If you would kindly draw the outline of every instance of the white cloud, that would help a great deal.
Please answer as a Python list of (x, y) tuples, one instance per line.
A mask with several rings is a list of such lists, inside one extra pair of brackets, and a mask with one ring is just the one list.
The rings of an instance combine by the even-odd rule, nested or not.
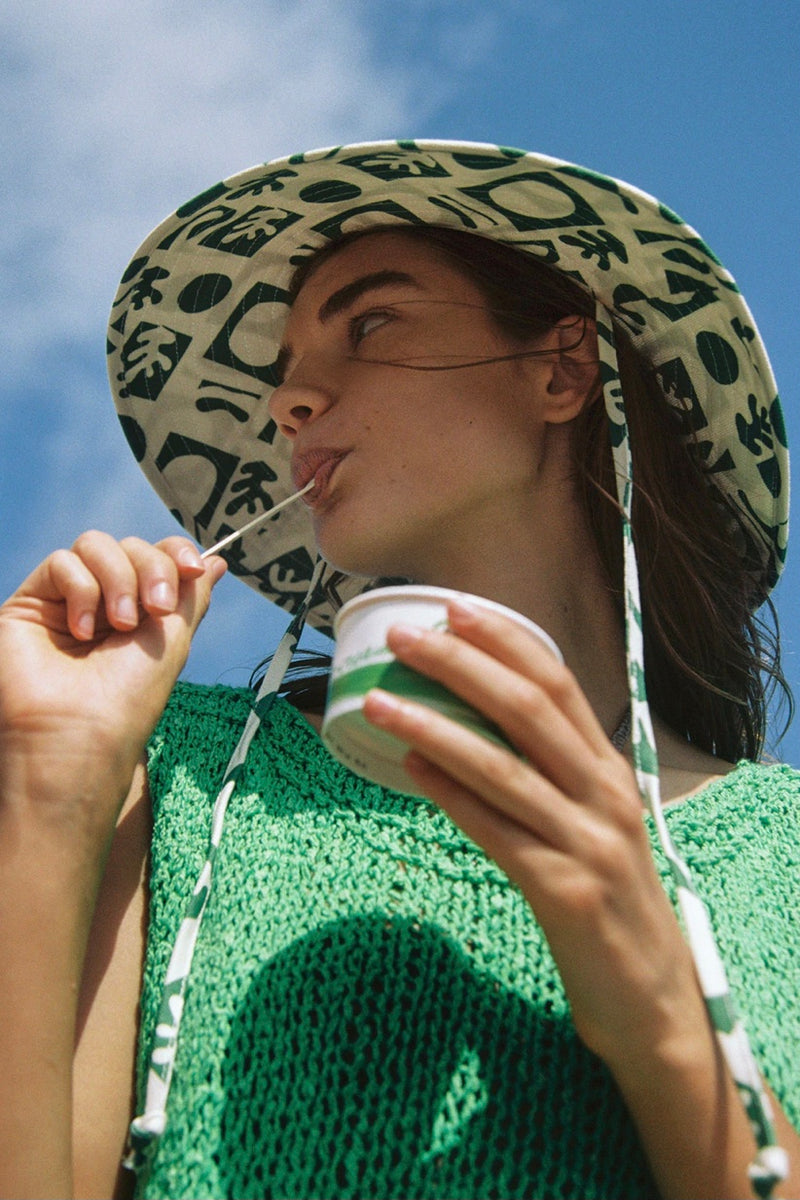
[(45, 1), (30, 5), (19, 3), (4, 18), (2, 36), (9, 67), (4, 73), (6, 215), (3, 225), (5, 327), (18, 378), (29, 373), (42, 349), (41, 337), (95, 338), (115, 284), (131, 253), (150, 227), (179, 203), (216, 180), (263, 159), (340, 140), (404, 131), (415, 97), (415, 68), (388, 70), (372, 61), (368, 37), (355, 8), (328, 0), (306, 0), (301, 4), (269, 0), (249, 5), (240, 3), (97, 0)]
[[(270, 157), (338, 142), (406, 135), (427, 116), (445, 84), (430, 81), (430, 69), (420, 54), (393, 61), (379, 41), (380, 10), (354, 0), (10, 0), (0, 16), (0, 37), (4, 66), (0, 79), (0, 152), (4, 166), (4, 194), (0, 233), (0, 327), (3, 339), (4, 392), (0, 412), (4, 496), (8, 497), (0, 586), (4, 595), (50, 548), (68, 543), (87, 525), (156, 538), (174, 530), (173, 522), (142, 477), (119, 432), (104, 375), (104, 336), (108, 309), (117, 281), (140, 241), (169, 211), (218, 179)], [(241, 607), (229, 598), (216, 607), (242, 619)], [(454, 13), (450, 19), (463, 27), (474, 18)]]

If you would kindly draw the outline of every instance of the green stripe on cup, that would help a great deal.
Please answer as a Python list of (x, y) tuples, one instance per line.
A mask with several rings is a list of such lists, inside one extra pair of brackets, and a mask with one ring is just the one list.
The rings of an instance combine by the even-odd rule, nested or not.
[(364, 696), (371, 688), (378, 687), (402, 698), (427, 705), (469, 729), (507, 748), (509, 744), (495, 725), (442, 685), (414, 671), (395, 660), (372, 664), (346, 672), (331, 680), (328, 699), (328, 713), (333, 716), (338, 702)]

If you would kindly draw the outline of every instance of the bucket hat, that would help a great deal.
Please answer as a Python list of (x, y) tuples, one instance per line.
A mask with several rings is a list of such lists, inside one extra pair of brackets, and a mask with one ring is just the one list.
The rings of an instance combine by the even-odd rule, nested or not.
[[(570, 275), (623, 327), (684, 419), (686, 433), (695, 439), (712, 485), (738, 511), (745, 552), (759, 565), (754, 594), (756, 604), (773, 588), (784, 563), (788, 526), (788, 466), (784, 426), (775, 382), (757, 327), (732, 277), (695, 231), (656, 199), (623, 182), (554, 158), (491, 145), (435, 141), (393, 141), (331, 148), (276, 160), (235, 175), (182, 205), (148, 236), (125, 271), (112, 309), (108, 334), (109, 375), (123, 430), (149, 481), (190, 535), (207, 548), (291, 493), (290, 447), (268, 415), (267, 400), (277, 381), (275, 367), (294, 272), (313, 252), (346, 234), (378, 227), (435, 224), (503, 241)], [(245, 535), (224, 552), (233, 573), (283, 607), (295, 612), (307, 592), (317, 552), (304, 506), (294, 505)], [(330, 598), (318, 593), (308, 613), (309, 623), (329, 633), (335, 610)], [(343, 601), (373, 582), (351, 576), (338, 588)]]

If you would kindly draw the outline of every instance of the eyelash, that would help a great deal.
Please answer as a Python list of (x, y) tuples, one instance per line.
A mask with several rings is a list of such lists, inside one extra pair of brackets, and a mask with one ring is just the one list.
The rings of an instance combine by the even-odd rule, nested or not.
[(348, 321), (348, 335), (351, 346), (355, 349), (371, 331), (362, 332), (362, 328), (371, 318), (384, 318), (388, 320), (393, 319), (394, 315), (391, 309), (383, 308), (371, 308), (354, 316)]
[[(370, 308), (351, 317), (347, 323), (347, 334), (350, 345), (353, 350), (357, 349), (363, 339), (368, 336), (371, 330), (361, 333), (362, 326), (372, 318), (385, 318), (386, 322), (396, 319), (396, 314), (391, 306), (382, 308)], [(281, 386), (286, 380), (285, 363), (279, 359), (274, 369), (275, 373), (275, 386)]]

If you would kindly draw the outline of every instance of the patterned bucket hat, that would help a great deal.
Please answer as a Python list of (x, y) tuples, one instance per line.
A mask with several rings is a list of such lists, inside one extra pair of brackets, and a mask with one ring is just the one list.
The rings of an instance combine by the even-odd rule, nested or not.
[[(654, 198), (622, 182), (550, 157), (486, 144), (403, 140), (332, 148), (270, 162), (230, 177), (182, 206), (146, 239), (126, 270), (112, 309), (108, 335), (109, 375), (123, 430), (149, 481), (190, 535), (207, 548), (293, 492), (289, 469), (290, 444), (278, 432), (267, 410), (293, 273), (309, 255), (342, 235), (375, 227), (436, 224), (512, 244), (573, 277), (615, 318), (657, 373), (665, 393), (682, 411), (716, 488), (737, 509), (745, 536), (760, 568), (755, 591), (759, 601), (773, 588), (784, 563), (788, 529), (788, 462), (783, 421), (774, 378), (755, 323), (730, 274), (692, 228)], [(231, 571), (286, 609), (296, 611), (308, 589), (317, 555), (310, 521), (298, 503), (250, 531), (225, 552)], [(331, 600), (319, 596), (308, 613), (309, 623), (329, 633), (334, 614)], [(356, 594), (371, 582), (351, 576), (339, 589), (342, 601)]]

